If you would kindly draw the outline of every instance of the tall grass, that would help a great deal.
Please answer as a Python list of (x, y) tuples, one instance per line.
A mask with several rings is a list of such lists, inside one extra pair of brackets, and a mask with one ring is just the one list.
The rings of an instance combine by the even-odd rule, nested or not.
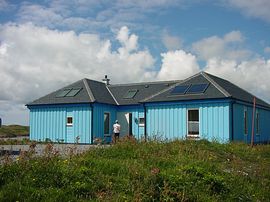
[(178, 141), (163, 143), (155, 141), (140, 143), (130, 140), (125, 140), (109, 148), (102, 148), (92, 149), (82, 155), (71, 155), (67, 158), (62, 158), (56, 153), (52, 153), (53, 149), (49, 146), (44, 157), (23, 156), (14, 163), (7, 163), (0, 167), (0, 201), (128, 201), (270, 201), (270, 188), (270, 145), (258, 145), (252, 148), (247, 145), (238, 143), (225, 144), (213, 143), (206, 141)]

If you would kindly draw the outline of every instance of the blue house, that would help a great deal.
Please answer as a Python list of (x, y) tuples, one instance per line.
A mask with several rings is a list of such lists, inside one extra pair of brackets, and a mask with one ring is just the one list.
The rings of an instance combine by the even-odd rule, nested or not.
[(215, 140), (220, 142), (239, 141), (250, 143), (252, 135), (252, 120), (254, 120), (254, 143), (270, 142), (270, 105), (257, 97), (255, 112), (253, 117), (253, 100), (255, 96), (228, 81), (205, 72), (201, 72), (184, 80), (127, 84), (109, 84), (109, 79), (105, 78), (105, 83), (88, 79), (83, 79), (27, 104), (30, 111), (30, 139), (40, 141), (48, 139), (57, 142), (73, 143), (77, 141), (80, 143), (93, 144), (96, 138), (110, 140), (113, 125), (116, 119), (121, 123), (121, 135), (133, 135), (136, 139), (152, 138), (157, 137), (168, 140), (189, 138)]

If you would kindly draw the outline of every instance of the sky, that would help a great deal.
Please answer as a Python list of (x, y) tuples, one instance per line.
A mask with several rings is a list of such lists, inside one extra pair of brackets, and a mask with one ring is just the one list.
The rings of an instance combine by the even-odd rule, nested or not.
[(46, 0), (42, 1), (0, 0), (0, 116), (4, 124), (17, 124), (28, 125), (29, 119), (29, 109), (24, 105), (38, 98), (78, 80), (85, 78), (101, 80), (106, 73), (113, 83), (131, 83), (145, 81), (157, 81), (161, 80), (184, 79), (200, 71), (205, 71), (229, 80), (244, 89), (265, 100), (270, 102), (270, 0), (140, 0)]

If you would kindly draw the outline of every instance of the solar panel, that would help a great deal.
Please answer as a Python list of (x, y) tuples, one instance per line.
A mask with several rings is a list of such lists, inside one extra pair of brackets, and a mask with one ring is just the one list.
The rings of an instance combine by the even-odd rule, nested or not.
[(187, 94), (191, 94), (204, 93), (207, 88), (209, 84), (210, 83), (205, 83), (207, 84), (192, 84), (191, 86), (186, 93)]
[(179, 95), (184, 94), (185, 94), (185, 93), (189, 87), (191, 85), (178, 85), (180, 86), (176, 86), (170, 93), (170, 94), (175, 95), (181, 94)]
[(73, 89), (65, 95), (67, 96), (65, 97), (73, 97), (77, 95), (82, 88), (75, 88)]
[(72, 90), (70, 89), (65, 89), (61, 91), (55, 96), (58, 97), (64, 97)]
[(138, 91), (137, 89), (131, 89), (133, 90), (128, 90), (126, 94), (125, 94), (123, 98), (126, 99), (130, 99), (134, 98)]

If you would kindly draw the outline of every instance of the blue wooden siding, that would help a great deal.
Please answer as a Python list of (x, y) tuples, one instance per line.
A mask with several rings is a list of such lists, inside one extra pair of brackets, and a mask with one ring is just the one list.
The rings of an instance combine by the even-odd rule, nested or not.
[[(59, 141), (63, 141), (67, 143), (75, 143), (77, 135), (80, 138), (79, 143), (91, 143), (91, 110), (90, 105), (54, 105), (50, 106), (44, 106), (30, 107), (30, 139), (38, 141), (44, 141), (48, 139), (55, 142)], [(67, 126), (66, 122), (67, 116), (73, 116), (73, 127)], [(67, 135), (69, 131), (69, 136)]]
[(133, 134), (135, 138), (140, 139), (143, 137), (144, 137), (144, 128), (143, 126), (139, 126), (139, 118), (144, 118), (144, 109), (142, 105), (138, 105), (134, 106), (119, 106), (117, 112), (118, 112), (132, 113), (132, 134)]
[[(233, 103), (233, 136), (234, 134), (233, 140), (236, 141), (243, 141), (247, 143), (251, 143), (252, 131), (252, 120), (253, 110), (252, 106), (237, 103)], [(259, 132), (260, 133), (256, 134), (256, 123), (254, 126), (254, 141), (255, 143), (264, 142), (270, 141), (270, 111), (260, 108), (256, 108), (256, 112), (257, 110), (259, 114)], [(247, 126), (248, 130), (247, 136), (244, 132), (244, 111), (245, 107), (247, 110), (247, 114), (248, 122)]]
[(147, 135), (151, 137), (156, 136), (163, 139), (182, 139), (186, 137), (187, 133), (187, 109), (199, 109), (199, 129), (200, 137), (210, 140), (216, 140), (221, 142), (225, 142), (229, 141), (230, 135), (230, 102), (217, 102), (215, 103), (196, 103), (192, 104), (184, 103), (178, 103), (147, 104)]
[[(113, 130), (112, 127), (116, 119), (116, 106), (104, 104), (96, 103), (94, 104), (93, 105), (93, 138), (99, 138), (103, 140), (104, 140), (104, 113), (107, 112), (110, 114), (110, 125), (109, 130), (111, 135), (113, 134)], [(112, 139), (108, 138), (107, 137), (106, 142), (110, 142), (111, 140)]]

